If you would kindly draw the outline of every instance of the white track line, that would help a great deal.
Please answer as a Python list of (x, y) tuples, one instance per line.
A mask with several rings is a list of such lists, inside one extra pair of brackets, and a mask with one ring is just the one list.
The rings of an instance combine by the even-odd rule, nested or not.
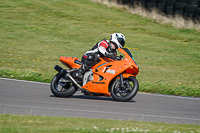
[(46, 85), (50, 85), (50, 83), (37, 82), (33, 81), (20, 80), (16, 79), (2, 78), (0, 76), (0, 80), (5, 80), (12, 81), (23, 82), (28, 83), (39, 84)]
[(16, 105), (12, 105), (0, 104), (0, 106), (11, 107), (17, 107), (28, 108), (37, 109), (41, 108), (40, 109), (57, 110), (71, 111), (82, 112), (93, 113), (98, 114), (96, 113), (104, 114), (117, 115), (117, 116), (121, 115), (132, 116), (144, 117), (159, 118), (164, 118), (173, 119), (171, 118), (178, 120), (191, 120), (199, 122), (200, 120), (200, 119), (196, 118), (188, 118), (184, 117), (168, 116), (160, 116), (154, 115), (138, 114), (134, 114), (126, 113), (116, 112), (104, 111), (88, 110), (76, 109), (60, 108), (47, 107), (33, 106)]

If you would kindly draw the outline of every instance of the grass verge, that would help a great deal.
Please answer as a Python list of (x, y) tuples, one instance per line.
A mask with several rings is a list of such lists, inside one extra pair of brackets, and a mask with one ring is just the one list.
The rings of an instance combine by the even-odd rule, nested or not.
[(19, 133), (32, 132), (37, 132), (60, 133), (65, 132), (84, 133), (88, 133), (95, 132), (99, 133), (112, 132), (118, 133), (129, 132), (143, 132), (147, 133), (156, 132), (160, 132), (189, 133), (196, 133), (200, 132), (199, 127), (199, 125), (183, 124), (168, 124), (164, 123), (146, 122), (127, 121), (115, 120), (92, 119), (86, 118), (76, 118), (54, 117), (49, 117), (41, 116), (43, 117), (36, 116), (32, 116), (10, 115), (2, 115), (1, 113), (0, 118), (0, 132), (2, 133), (21, 132)]

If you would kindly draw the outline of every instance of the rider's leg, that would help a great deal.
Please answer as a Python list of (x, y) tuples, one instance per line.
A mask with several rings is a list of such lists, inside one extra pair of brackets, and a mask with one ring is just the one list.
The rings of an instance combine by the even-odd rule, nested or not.
[(83, 64), (78, 70), (75, 76), (80, 79), (83, 79), (83, 75), (87, 69), (88, 69), (95, 64), (96, 64), (99, 58), (98, 54), (94, 53), (88, 53), (84, 55), (83, 54), (82, 60)]

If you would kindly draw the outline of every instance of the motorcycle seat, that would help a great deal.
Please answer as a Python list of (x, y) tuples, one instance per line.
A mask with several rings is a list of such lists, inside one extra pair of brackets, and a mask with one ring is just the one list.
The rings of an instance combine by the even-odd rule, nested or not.
[(75, 60), (74, 63), (81, 65), (83, 65), (83, 62), (79, 60)]

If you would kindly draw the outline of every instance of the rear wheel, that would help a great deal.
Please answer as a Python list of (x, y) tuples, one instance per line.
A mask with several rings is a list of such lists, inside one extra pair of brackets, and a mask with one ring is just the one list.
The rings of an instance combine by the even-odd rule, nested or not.
[(73, 84), (71, 80), (68, 79), (59, 73), (57, 74), (56, 74), (52, 80), (51, 85), (50, 84), (51, 92), (55, 95), (53, 96), (60, 97), (69, 97), (73, 95), (77, 90), (77, 87)]
[(114, 100), (125, 102), (131, 100), (137, 93), (139, 88), (139, 84), (136, 78), (134, 77), (131, 77), (124, 79), (124, 87), (121, 87), (121, 84), (120, 79), (117, 79), (113, 84), (111, 88), (111, 95)]

